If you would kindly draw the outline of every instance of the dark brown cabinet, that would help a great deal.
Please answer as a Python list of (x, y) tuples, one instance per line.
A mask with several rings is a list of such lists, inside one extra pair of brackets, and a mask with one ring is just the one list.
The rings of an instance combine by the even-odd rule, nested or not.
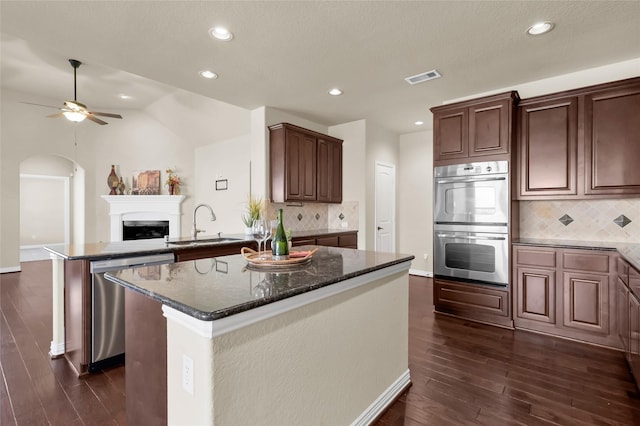
[[(519, 99), (517, 93), (513, 91), (501, 94), (465, 102), (431, 108), (434, 118), (434, 165), (440, 165), (465, 162), (465, 160), (476, 157), (499, 156), (491, 159), (496, 159), (509, 153), (514, 129), (514, 108)], [(486, 161), (488, 158), (478, 158), (477, 161)]]
[(640, 170), (637, 166), (637, 160), (640, 156), (640, 77), (522, 100), (518, 107), (518, 199), (608, 198), (640, 195)]
[(617, 295), (618, 327), (620, 341), (631, 371), (637, 383), (640, 383), (640, 276), (640, 272), (619, 257), (618, 262)]
[(568, 98), (548, 99), (531, 101), (523, 100), (519, 106), (519, 150), (519, 167), (518, 178), (519, 193), (522, 198), (530, 195), (535, 196), (542, 193), (546, 195), (577, 195), (577, 150), (578, 122), (577, 118), (578, 102), (577, 96)]
[(286, 123), (270, 126), (270, 186), (271, 202), (315, 202), (342, 203), (342, 140)]
[(615, 256), (613, 252), (593, 250), (569, 249), (514, 244), (513, 253), (513, 280), (515, 284), (513, 295), (515, 327), (552, 334), (558, 336), (616, 348), (620, 348), (618, 321), (616, 307), (619, 296), (615, 281)]
[(342, 203), (342, 141), (323, 138), (318, 138), (317, 143), (317, 201), (329, 203)]
[(587, 94), (584, 98), (584, 109), (585, 181), (585, 193), (590, 195), (597, 194), (640, 194), (640, 168), (638, 164), (640, 157), (640, 78), (632, 83)]
[(292, 246), (313, 245), (326, 246), (357, 249), (357, 231), (346, 231), (344, 232), (340, 232), (329, 234), (292, 238)]

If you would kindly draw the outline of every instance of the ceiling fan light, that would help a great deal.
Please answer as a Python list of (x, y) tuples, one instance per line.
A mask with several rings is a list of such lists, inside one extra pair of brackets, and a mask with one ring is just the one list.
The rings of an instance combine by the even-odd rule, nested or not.
[(75, 122), (81, 122), (87, 117), (83, 113), (75, 111), (63, 111), (63, 115), (70, 121)]

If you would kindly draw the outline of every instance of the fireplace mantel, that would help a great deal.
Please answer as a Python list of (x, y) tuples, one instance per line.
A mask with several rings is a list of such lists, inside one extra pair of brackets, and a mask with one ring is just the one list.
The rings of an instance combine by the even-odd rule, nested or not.
[(181, 228), (181, 204), (186, 197), (183, 195), (102, 195), (101, 197), (109, 204), (110, 226), (110, 238), (112, 242), (123, 240), (122, 221), (143, 221), (148, 220), (169, 221), (169, 237), (179, 237)]

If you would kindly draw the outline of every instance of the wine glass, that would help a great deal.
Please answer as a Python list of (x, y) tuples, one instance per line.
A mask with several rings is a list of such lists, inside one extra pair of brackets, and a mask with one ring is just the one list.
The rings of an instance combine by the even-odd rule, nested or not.
[(264, 223), (262, 235), (262, 240), (264, 251), (263, 256), (260, 258), (267, 258), (266, 251), (266, 242), (268, 241), (272, 234), (272, 230), (268, 220), (267, 222), (265, 219)]
[(255, 219), (252, 226), (252, 230), (253, 236), (256, 241), (258, 245), (258, 258), (261, 258), (261, 243), (265, 236), (267, 226), (263, 219)]

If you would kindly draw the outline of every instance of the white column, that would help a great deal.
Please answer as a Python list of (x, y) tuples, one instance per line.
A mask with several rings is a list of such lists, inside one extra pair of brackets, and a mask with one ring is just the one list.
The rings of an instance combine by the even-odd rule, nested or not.
[(52, 263), (52, 300), (53, 304), (52, 309), (52, 338), (49, 355), (54, 359), (64, 354), (65, 350), (64, 308), (64, 259), (53, 254), (51, 255)]

